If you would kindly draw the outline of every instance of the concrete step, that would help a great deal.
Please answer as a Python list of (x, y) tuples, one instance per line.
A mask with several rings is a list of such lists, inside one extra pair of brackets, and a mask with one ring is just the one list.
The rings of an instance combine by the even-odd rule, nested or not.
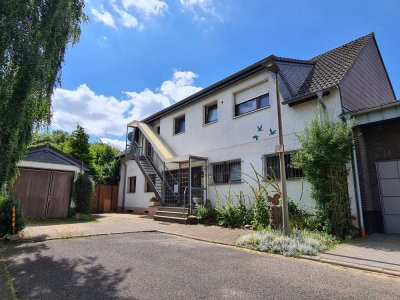
[(156, 216), (160, 216), (160, 217), (164, 216), (167, 217), (171, 217), (187, 219), (188, 215), (189, 215), (188, 213), (180, 212), (162, 211), (158, 210), (156, 214)]
[(189, 209), (188, 208), (180, 207), (166, 206), (162, 206), (164, 207), (159, 207), (158, 211), (167, 212), (172, 212), (183, 213), (188, 214), (189, 213)]
[(157, 214), (153, 216), (155, 221), (169, 222), (173, 223), (186, 224), (187, 219), (185, 218), (181, 218), (165, 216), (158, 216)]

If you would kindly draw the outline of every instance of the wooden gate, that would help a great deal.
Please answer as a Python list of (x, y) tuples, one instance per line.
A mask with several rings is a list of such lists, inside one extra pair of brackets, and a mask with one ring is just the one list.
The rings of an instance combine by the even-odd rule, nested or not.
[(20, 168), (20, 175), (12, 190), (12, 191), (16, 198), (21, 204), (24, 214), (26, 218), (66, 218), (69, 211), (74, 173), (72, 172)]
[(110, 212), (116, 212), (118, 204), (118, 186), (106, 185), (97, 185), (94, 192), (92, 200), (92, 211), (97, 213)]

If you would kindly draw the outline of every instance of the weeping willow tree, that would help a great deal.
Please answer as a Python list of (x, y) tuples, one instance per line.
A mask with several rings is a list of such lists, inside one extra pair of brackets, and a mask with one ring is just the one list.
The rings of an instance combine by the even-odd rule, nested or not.
[(54, 89), (60, 82), (61, 68), (68, 45), (77, 43), (80, 36), (80, 25), (87, 20), (83, 12), (84, 0), (0, 0), (0, 6), (0, 188), (16, 175), (16, 164), (22, 158), (31, 139), (33, 131), (36, 127), (50, 123), (51, 113), (51, 97)]

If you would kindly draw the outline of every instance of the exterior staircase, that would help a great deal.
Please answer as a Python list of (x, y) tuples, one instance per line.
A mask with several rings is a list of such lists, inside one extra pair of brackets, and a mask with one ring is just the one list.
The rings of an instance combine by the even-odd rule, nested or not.
[(178, 207), (168, 207), (164, 206), (166, 207), (160, 207), (154, 216), (154, 220), (159, 221), (177, 223), (183, 224), (187, 224), (187, 220), (189, 215), (189, 210), (188, 208)]

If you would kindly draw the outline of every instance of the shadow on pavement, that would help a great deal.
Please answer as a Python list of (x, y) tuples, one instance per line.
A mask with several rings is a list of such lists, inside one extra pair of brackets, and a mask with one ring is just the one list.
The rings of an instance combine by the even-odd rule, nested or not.
[(108, 272), (104, 266), (97, 262), (97, 258), (89, 254), (85, 257), (72, 259), (55, 259), (54, 257), (45, 255), (45, 253), (48, 248), (44, 243), (36, 243), (34, 244), (8, 244), (4, 253), (7, 259), (8, 269), (14, 278), (18, 299), (25, 299), (35, 298), (46, 299), (109, 299), (122, 298), (117, 293), (119, 283), (123, 281), (125, 277), (131, 270), (130, 268)]

